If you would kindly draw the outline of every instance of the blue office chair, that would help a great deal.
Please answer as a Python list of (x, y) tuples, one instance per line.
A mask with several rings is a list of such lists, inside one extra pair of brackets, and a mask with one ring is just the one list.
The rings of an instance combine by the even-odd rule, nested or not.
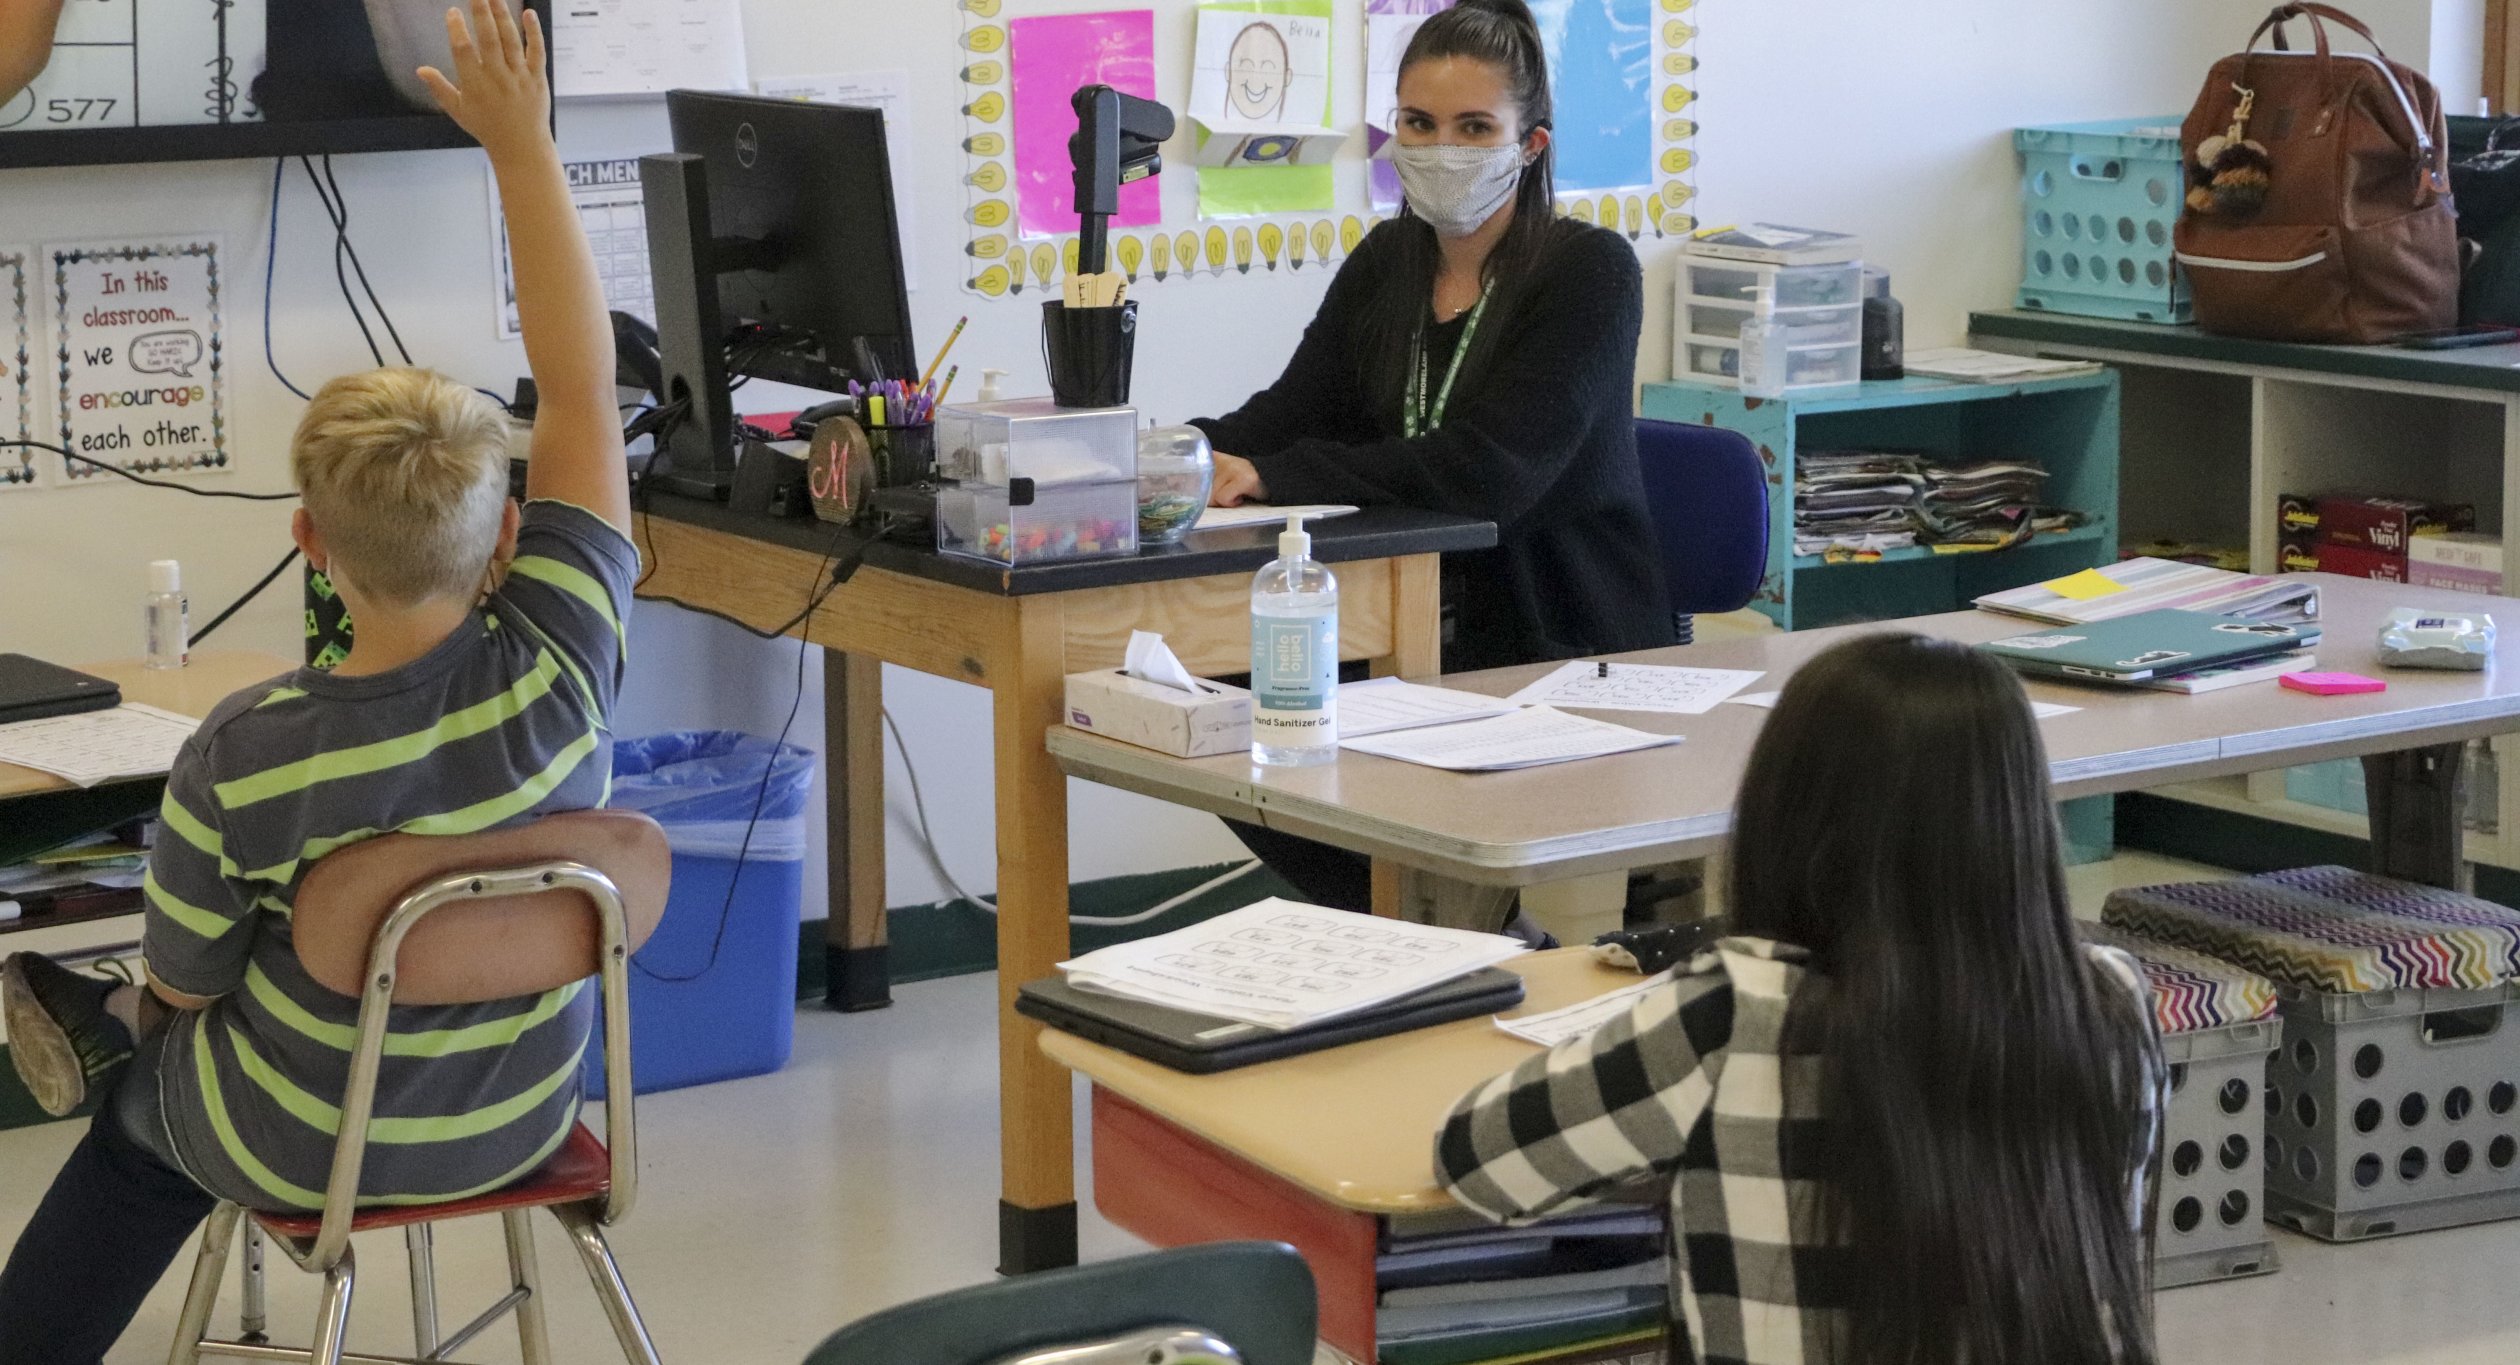
[(1639, 454), (1649, 507), (1660, 545), (1680, 643), (1692, 643), (1694, 615), (1737, 611), (1754, 601), (1767, 566), (1770, 525), (1768, 472), (1751, 440), (1739, 433), (1715, 427), (1642, 420), (1637, 423)]
[(1130, 1357), (1134, 1362), (1202, 1358), (1188, 1343), (1204, 1336), (1231, 1346), (1245, 1365), (1312, 1365), (1318, 1325), (1315, 1289), (1308, 1266), (1293, 1248), (1273, 1243), (1216, 1243), (996, 1281), (914, 1302), (872, 1315), (828, 1337), (807, 1359), (804, 1365), (987, 1365), (1043, 1357), (1062, 1361), (1076, 1358), (1055, 1352), (1157, 1329), (1186, 1328), (1169, 1347), (1153, 1346)]

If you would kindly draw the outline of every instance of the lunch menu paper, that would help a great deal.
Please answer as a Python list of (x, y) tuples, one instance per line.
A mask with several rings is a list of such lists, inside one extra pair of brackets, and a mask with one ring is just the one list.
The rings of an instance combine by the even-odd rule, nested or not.
[(1372, 1007), (1451, 981), (1529, 951), (1520, 939), (1397, 922), (1272, 898), (1182, 930), (1096, 951), (1061, 965), (1071, 986), (1280, 1030), (1316, 1023)]

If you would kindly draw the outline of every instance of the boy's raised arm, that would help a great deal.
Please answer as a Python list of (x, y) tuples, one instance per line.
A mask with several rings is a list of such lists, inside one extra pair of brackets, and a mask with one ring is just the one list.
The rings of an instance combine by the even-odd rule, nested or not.
[(453, 77), (429, 67), (419, 72), (449, 116), (484, 146), (490, 157), (506, 214), (523, 340), (539, 396), (528, 474), (528, 496), (560, 499), (589, 510), (628, 534), (631, 523), (626, 464), (615, 387), (615, 347), (594, 260), (577, 218), (550, 128), (551, 101), (540, 22), (529, 10), (520, 26), (505, 0), (470, 0), (471, 20), (452, 8), (446, 18), (453, 51)]

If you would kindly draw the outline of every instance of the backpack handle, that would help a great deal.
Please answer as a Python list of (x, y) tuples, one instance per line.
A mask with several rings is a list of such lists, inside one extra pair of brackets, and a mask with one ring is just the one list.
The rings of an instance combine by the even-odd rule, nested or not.
[(2272, 33), (2276, 51), (2290, 51), (2285, 25), (2294, 18), (2308, 18), (2317, 54), (2321, 58), (2331, 57), (2332, 51), (2324, 21), (2333, 21), (2363, 39), (2378, 56), (2386, 57), (2385, 52), (2369, 28), (2349, 14), (2325, 4), (2304, 1), (2277, 6), (2253, 33), (2248, 47), (2253, 50), (2259, 41)]

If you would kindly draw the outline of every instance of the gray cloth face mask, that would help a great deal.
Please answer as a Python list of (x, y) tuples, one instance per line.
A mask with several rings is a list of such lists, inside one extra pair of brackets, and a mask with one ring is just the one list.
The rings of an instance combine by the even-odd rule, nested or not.
[(1466, 237), (1480, 228), (1515, 196), (1529, 158), (1519, 143), (1488, 147), (1449, 145), (1393, 146), (1392, 155), (1411, 212), (1429, 224), (1441, 237)]

